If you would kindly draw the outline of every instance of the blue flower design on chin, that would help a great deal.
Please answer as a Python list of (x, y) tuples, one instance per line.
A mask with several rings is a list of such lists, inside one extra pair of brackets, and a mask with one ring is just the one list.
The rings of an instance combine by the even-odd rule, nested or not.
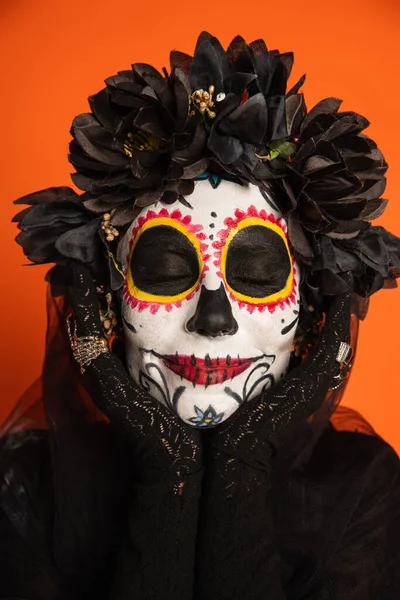
[(217, 414), (214, 408), (210, 405), (205, 411), (203, 411), (195, 405), (194, 408), (196, 412), (196, 416), (189, 419), (190, 422), (200, 427), (206, 427), (216, 425), (221, 422), (224, 415), (224, 412)]

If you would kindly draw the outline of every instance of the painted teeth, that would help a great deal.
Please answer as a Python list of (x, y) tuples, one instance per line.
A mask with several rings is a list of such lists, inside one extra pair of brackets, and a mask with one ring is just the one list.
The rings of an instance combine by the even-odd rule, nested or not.
[[(185, 367), (189, 366), (192, 367), (198, 367), (200, 361), (200, 366), (203, 365), (209, 369), (216, 368), (221, 365), (221, 360), (223, 365), (229, 367), (232, 363), (232, 357), (228, 355), (222, 358), (218, 356), (214, 359), (211, 358), (209, 353), (205, 354), (204, 359), (199, 359), (193, 354), (189, 356), (185, 356), (179, 355), (177, 351), (173, 358), (175, 363), (180, 366)], [(240, 366), (245, 363), (244, 359), (241, 359), (239, 355), (233, 359), (234, 363), (233, 366)]]
[(193, 380), (193, 387), (195, 387), (198, 379), (200, 375), (200, 373), (199, 369), (196, 369), (196, 370)]

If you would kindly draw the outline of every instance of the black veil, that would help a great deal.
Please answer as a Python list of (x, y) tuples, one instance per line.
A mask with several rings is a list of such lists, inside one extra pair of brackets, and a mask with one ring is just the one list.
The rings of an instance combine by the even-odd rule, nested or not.
[[(30, 453), (35, 445), (43, 448), (53, 488), (52, 505), (45, 510), (54, 515), (53, 545), (57, 563), (62, 564), (65, 571), (72, 573), (94, 570), (100, 564), (109, 565), (110, 553), (117, 543), (119, 522), (114, 515), (124, 515), (124, 500), (130, 479), (127, 474), (132, 468), (123, 441), (107, 418), (96, 406), (84, 384), (84, 380), (71, 352), (66, 323), (70, 308), (66, 294), (52, 295), (49, 287), (47, 298), (48, 319), (45, 355), (42, 374), (23, 395), (0, 430), (0, 462), (1, 492), (7, 516), (24, 537), (38, 538), (38, 532), (33, 530), (37, 519), (35, 502), (25, 504), (26, 515), (21, 515), (21, 503), (11, 496), (10, 473), (18, 477), (18, 467), (14, 468), (20, 455), (27, 457), (22, 463), (24, 471), (36, 468)], [(367, 422), (356, 412), (339, 406), (346, 387), (346, 381), (328, 392), (318, 410), (305, 421), (286, 430), (280, 438), (277, 449), (291, 465), (292, 470), (302, 469), (307, 463), (320, 436), (326, 427), (375, 434)], [(355, 354), (357, 341), (360, 311), (355, 303), (350, 320), (349, 340)], [(38, 485), (34, 478), (28, 478), (33, 486)], [(26, 531), (27, 522), (32, 530)], [(32, 498), (37, 491), (32, 490)]]

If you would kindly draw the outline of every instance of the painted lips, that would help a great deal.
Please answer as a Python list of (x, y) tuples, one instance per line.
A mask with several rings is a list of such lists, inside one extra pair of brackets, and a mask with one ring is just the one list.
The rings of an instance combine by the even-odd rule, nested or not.
[(176, 355), (164, 356), (162, 358), (163, 362), (168, 368), (181, 377), (193, 383), (193, 385), (207, 385), (220, 384), (231, 379), (245, 371), (254, 362), (259, 358), (240, 359), (228, 356), (224, 357), (212, 358), (206, 355), (204, 359), (195, 357), (175, 354)]

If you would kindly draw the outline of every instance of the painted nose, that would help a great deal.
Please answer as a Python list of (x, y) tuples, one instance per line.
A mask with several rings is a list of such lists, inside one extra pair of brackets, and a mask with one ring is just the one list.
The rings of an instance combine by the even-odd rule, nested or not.
[(210, 337), (216, 337), (228, 335), (234, 335), (238, 329), (238, 325), (233, 316), (231, 305), (225, 291), (223, 283), (220, 286), (217, 290), (209, 290), (202, 285), (200, 295), (195, 314), (188, 320), (186, 327), (187, 331), (191, 333), (197, 333), (200, 335)]

